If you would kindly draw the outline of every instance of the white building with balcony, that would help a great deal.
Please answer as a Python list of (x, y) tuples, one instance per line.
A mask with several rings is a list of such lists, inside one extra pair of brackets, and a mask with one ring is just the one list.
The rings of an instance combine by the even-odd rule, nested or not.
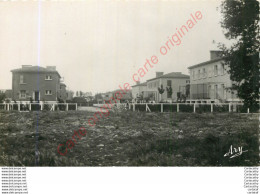
[(213, 100), (217, 102), (224, 102), (239, 101), (235, 91), (231, 91), (230, 88), (232, 86), (232, 82), (228, 73), (228, 67), (223, 64), (223, 58), (221, 58), (221, 51), (210, 51), (210, 60), (202, 63), (191, 66), (188, 68), (190, 71), (190, 98), (193, 100), (199, 100), (208, 99)]

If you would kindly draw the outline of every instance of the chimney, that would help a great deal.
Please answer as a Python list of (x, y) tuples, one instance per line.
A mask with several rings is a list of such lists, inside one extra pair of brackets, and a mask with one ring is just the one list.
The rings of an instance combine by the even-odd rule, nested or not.
[(222, 51), (212, 50), (210, 52), (210, 60), (215, 60), (213, 59), (221, 58), (223, 53)]
[(46, 66), (47, 69), (50, 70), (56, 71), (56, 66)]
[(27, 67), (32, 67), (32, 65), (22, 65), (22, 69), (29, 68)]
[(156, 72), (156, 78), (161, 76), (165, 73), (162, 72)]
[(140, 81), (138, 81), (137, 80), (136, 85), (140, 84)]

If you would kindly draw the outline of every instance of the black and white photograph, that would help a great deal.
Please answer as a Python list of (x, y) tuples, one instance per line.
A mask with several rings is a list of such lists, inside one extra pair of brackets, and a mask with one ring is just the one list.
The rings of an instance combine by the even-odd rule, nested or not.
[(224, 167), (259, 167), (259, 83), (260, 35), (259, 0), (159, 1), (61, 1), (0, 1), (0, 163), (1, 167), (44, 167), (48, 169), (54, 167), (111, 167), (139, 167), (152, 167), (157, 169), (161, 167)]

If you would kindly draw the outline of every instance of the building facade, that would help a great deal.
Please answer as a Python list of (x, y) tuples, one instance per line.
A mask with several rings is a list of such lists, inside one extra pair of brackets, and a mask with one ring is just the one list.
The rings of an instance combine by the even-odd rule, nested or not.
[(188, 68), (190, 71), (190, 78), (191, 82), (190, 89), (190, 99), (209, 99), (221, 102), (238, 101), (239, 99), (237, 98), (236, 91), (231, 91), (230, 88), (232, 86), (232, 82), (228, 73), (228, 67), (224, 66), (220, 51), (210, 51), (210, 60), (196, 65), (191, 66)]
[(147, 86), (147, 82), (142, 83), (138, 82), (137, 83), (137, 84), (133, 86), (132, 87), (132, 98), (135, 100), (142, 100), (147, 98), (148, 97)]
[[(169, 73), (164, 75), (163, 72), (156, 72), (156, 77), (147, 81), (147, 93), (148, 97), (149, 97), (156, 102), (161, 102), (159, 101), (167, 102), (165, 101), (172, 102), (177, 101), (178, 97), (178, 93), (182, 92), (184, 87), (185, 89), (190, 82), (190, 76), (183, 74), (180, 72), (175, 72)], [(158, 88), (162, 88), (161, 87), (164, 89), (164, 93), (160, 94)], [(171, 88), (172, 92), (172, 94), (166, 90), (170, 88)]]
[(37, 66), (23, 65), (22, 68), (12, 70), (12, 100), (17, 101), (57, 101), (61, 96), (63, 99), (64, 95), (63, 94), (65, 89), (65, 98), (66, 96), (66, 85), (61, 83), (61, 78), (60, 74), (56, 70), (56, 66), (48, 66), (45, 68)]
[(67, 99), (66, 85), (64, 83), (60, 83), (58, 91), (57, 90), (58, 95), (58, 99), (62, 100), (64, 103)]

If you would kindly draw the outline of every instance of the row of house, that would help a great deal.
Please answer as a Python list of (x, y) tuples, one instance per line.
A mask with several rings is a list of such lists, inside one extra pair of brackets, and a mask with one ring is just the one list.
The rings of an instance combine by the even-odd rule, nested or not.
[[(188, 87), (190, 83), (190, 76), (183, 74), (180, 72), (174, 72), (163, 75), (165, 74), (162, 72), (156, 72), (156, 77), (152, 79), (147, 80), (145, 83), (140, 83), (139, 81), (136, 85), (132, 86), (132, 95), (135, 100), (142, 100), (159, 102), (162, 101), (176, 101), (180, 97), (177, 95), (181, 93), (187, 96), (190, 95), (186, 93), (186, 87)], [(161, 94), (160, 94), (158, 88), (161, 88), (165, 91)], [(172, 92), (169, 91), (170, 87), (172, 91)]]
[[(157, 102), (164, 101), (176, 101), (183, 96), (187, 99), (192, 100), (212, 100), (216, 102), (224, 102), (239, 101), (236, 92), (231, 90), (232, 82), (228, 73), (228, 67), (223, 65), (223, 58), (221, 57), (222, 51), (210, 51), (210, 60), (205, 62), (194, 65), (188, 67), (191, 76), (186, 75), (179, 72), (175, 72), (169, 73), (164, 75), (163, 72), (156, 72), (156, 78), (150, 79), (143, 83), (137, 82), (137, 84), (132, 87), (132, 94), (134, 99), (144, 99), (153, 100)], [(164, 91), (161, 95), (158, 88), (163, 88)]]
[(47, 66), (46, 68), (38, 66), (26, 65), (22, 65), (22, 68), (11, 70), (12, 74), (12, 90), (10, 90), (8, 98), (13, 101), (19, 102), (22, 101), (32, 101), (36, 102), (43, 101), (53, 102), (70, 100), (73, 96), (73, 92), (66, 90), (66, 86), (63, 82), (62, 78), (58, 72), (55, 66)]
[[(115, 100), (117, 99), (116, 94), (116, 93), (120, 91), (119, 89), (117, 90), (116, 90), (108, 92), (97, 94), (95, 96), (95, 100), (98, 101), (96, 102), (101, 104), (104, 103), (109, 103), (114, 101), (110, 99), (115, 99)], [(120, 100), (120, 102), (130, 102), (132, 99), (132, 92), (130, 89), (129, 91), (125, 91), (125, 92), (122, 96)]]
[[(210, 51), (210, 59), (211, 60), (188, 67), (190, 75), (186, 75), (180, 72), (173, 72), (165, 74), (162, 72), (156, 72), (156, 77), (148, 80), (143, 83), (137, 82), (127, 94), (122, 97), (121, 101), (142, 100), (160, 102), (173, 102), (183, 98), (193, 100), (199, 100), (208, 99), (221, 102), (232, 101), (238, 101), (236, 92), (230, 90), (232, 82), (228, 73), (228, 67), (223, 65), (223, 59), (221, 56), (221, 51)], [(22, 65), (22, 68), (12, 70), (12, 90), (8, 90), (4, 91), (9, 98), (14, 101), (46, 101), (53, 102), (71, 100), (73, 97), (73, 92), (67, 90), (62, 78), (54, 66), (43, 67), (27, 65)], [(103, 93), (100, 98), (100, 103), (107, 101), (113, 97), (117, 91), (113, 91), (111, 92)]]

